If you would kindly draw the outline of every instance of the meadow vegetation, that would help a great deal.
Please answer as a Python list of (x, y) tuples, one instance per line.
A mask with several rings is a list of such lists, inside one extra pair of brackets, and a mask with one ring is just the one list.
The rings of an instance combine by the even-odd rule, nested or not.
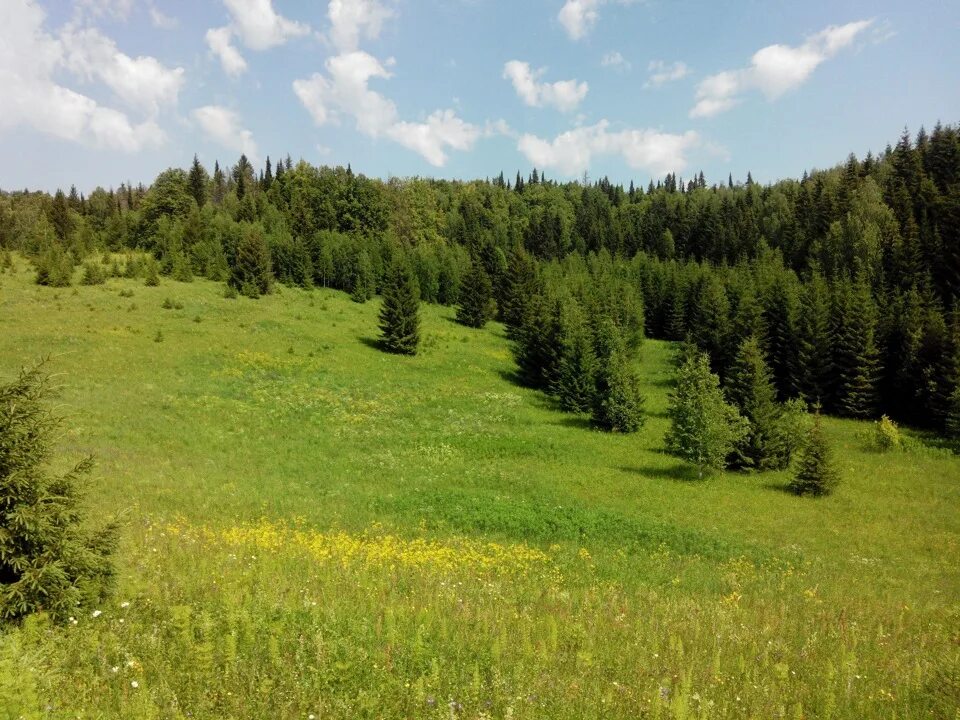
[[(39, 286), (24, 257), (13, 254), (14, 271), (0, 275), (0, 374), (6, 382), (33, 360), (47, 353), (63, 387), (57, 411), (66, 415), (52, 470), (64, 470), (88, 452), (97, 459), (87, 500), (92, 522), (121, 517), (113, 597), (57, 623), (44, 614), (29, 617), (0, 636), (0, 717), (49, 718), (613, 718), (954, 718), (960, 701), (960, 460), (934, 435), (900, 427), (896, 452), (880, 452), (876, 426), (865, 420), (821, 418), (839, 479), (831, 496), (813, 499), (786, 493), (793, 469), (715, 473), (706, 479), (665, 450), (677, 344), (649, 339), (623, 360), (643, 397), (643, 425), (633, 435), (595, 430), (590, 408), (565, 413), (563, 399), (521, 386), (504, 325), (491, 321), (478, 330), (457, 322), (451, 306), (421, 305), (417, 356), (382, 353), (378, 345), (380, 300), (358, 303), (341, 291), (277, 286), (256, 301), (255, 273), (232, 284), (241, 297), (224, 297), (222, 283), (114, 277), (73, 287)], [(261, 258), (253, 238), (250, 267)]]

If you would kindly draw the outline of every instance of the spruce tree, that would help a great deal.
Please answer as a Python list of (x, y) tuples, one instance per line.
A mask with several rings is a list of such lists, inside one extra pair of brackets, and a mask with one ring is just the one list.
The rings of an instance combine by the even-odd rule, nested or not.
[(549, 391), (554, 387), (559, 369), (563, 343), (563, 301), (538, 294), (533, 297), (525, 310), (524, 322), (514, 335), (512, 350), (518, 366), (520, 380), (525, 386)]
[(457, 321), (464, 325), (475, 328), (482, 328), (496, 313), (496, 304), (492, 296), (492, 286), (489, 276), (479, 262), (473, 261), (462, 281), (459, 296), (459, 305), (456, 315)]
[(527, 313), (527, 309), (535, 296), (542, 291), (542, 284), (540, 280), (536, 260), (521, 246), (516, 244), (509, 254), (503, 290), (499, 295), (498, 305), (501, 317), (507, 328), (508, 336), (513, 337), (523, 324)]
[(797, 323), (797, 356), (799, 388), (802, 397), (809, 403), (830, 403), (833, 381), (832, 346), (829, 289), (822, 275), (815, 272), (801, 294)]
[(598, 366), (595, 372), (595, 387), (592, 412), (592, 420), (594, 425), (607, 431), (629, 433), (637, 431), (644, 423), (643, 411), (644, 399), (639, 387), (639, 382), (632, 368), (623, 338), (616, 325), (607, 319), (598, 330), (595, 344), (597, 348)]
[(570, 302), (563, 319), (562, 350), (556, 378), (553, 385), (553, 393), (559, 401), (563, 409), (569, 412), (588, 412), (593, 408), (596, 389), (596, 377), (598, 366), (593, 337), (577, 305)]
[(850, 417), (869, 418), (875, 414), (878, 402), (877, 391), (879, 372), (879, 354), (875, 343), (876, 307), (871, 296), (869, 287), (862, 278), (852, 285), (847, 281), (840, 281), (834, 304), (833, 346), (834, 350), (833, 360), (836, 371), (836, 383), (835, 404), (839, 413)]
[(209, 177), (206, 170), (199, 161), (196, 155), (194, 155), (193, 162), (188, 177), (188, 182), (189, 190), (196, 203), (198, 208), (202, 208), (206, 202), (207, 194), (207, 185)]
[(821, 417), (818, 408), (813, 424), (808, 433), (797, 470), (788, 487), (794, 494), (820, 496), (828, 494), (836, 487), (839, 478), (839, 474), (834, 466), (829, 446), (823, 433)]
[(392, 353), (416, 355), (420, 338), (419, 291), (407, 258), (398, 252), (391, 263), (386, 276), (382, 294), (382, 306), (380, 312), (381, 343), (384, 349)]
[(776, 401), (776, 393), (771, 372), (757, 338), (752, 336), (742, 342), (733, 363), (727, 383), (727, 394), (749, 423), (748, 432), (736, 450), (738, 464), (758, 470), (779, 469), (789, 464), (791, 443), (784, 433), (786, 429), (782, 423), (783, 409)]
[(668, 451), (695, 465), (700, 479), (707, 473), (723, 469), (727, 459), (748, 432), (747, 421), (741, 417), (736, 407), (726, 402), (717, 375), (711, 372), (709, 358), (701, 351), (688, 357), (687, 361), (678, 369), (675, 390), (671, 393), (668, 414), (671, 424), (665, 439)]
[(241, 294), (254, 299), (270, 292), (272, 281), (271, 266), (269, 250), (262, 231), (258, 226), (250, 226), (245, 229), (238, 244), (230, 271), (229, 284)]
[(110, 557), (116, 545), (117, 528), (113, 523), (93, 532), (87, 530), (81, 502), (81, 478), (92, 469), (92, 458), (87, 458), (63, 475), (52, 475), (48, 468), (59, 422), (48, 410), (52, 384), (41, 366), (21, 372), (16, 380), (0, 386), (0, 514), (4, 518), (0, 540), (0, 621), (11, 621), (37, 611), (46, 611), (59, 620), (101, 601), (111, 588), (114, 572)]

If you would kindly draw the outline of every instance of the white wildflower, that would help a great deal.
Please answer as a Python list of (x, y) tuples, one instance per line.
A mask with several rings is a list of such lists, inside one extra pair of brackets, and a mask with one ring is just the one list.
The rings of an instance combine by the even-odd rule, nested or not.
[(131, 682), (131, 687), (135, 689), (139, 687), (139, 685), (138, 681), (134, 680), (132, 681)]
[(102, 613), (102, 611), (98, 609), (99, 610), (95, 610), (91, 613), (91, 617), (95, 618), (99, 617)]

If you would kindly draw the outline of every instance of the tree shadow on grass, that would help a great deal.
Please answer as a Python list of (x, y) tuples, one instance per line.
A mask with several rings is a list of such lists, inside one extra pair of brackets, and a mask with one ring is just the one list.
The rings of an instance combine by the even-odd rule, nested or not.
[(588, 430), (594, 429), (589, 417), (580, 415), (573, 415), (565, 414), (564, 416), (557, 420), (555, 424), (560, 426)]
[(362, 344), (366, 346), (381, 352), (385, 351), (384, 347), (380, 339), (366, 336), (361, 336), (357, 338)]
[(515, 370), (509, 370), (501, 369), (496, 371), (500, 378), (516, 386), (528, 389), (523, 383), (520, 374)]
[(797, 495), (790, 489), (789, 480), (769, 480), (763, 483), (762, 488), (766, 490), (776, 491), (793, 496)]
[(698, 482), (707, 477), (699, 478), (697, 468), (686, 464), (680, 463), (665, 467), (659, 466), (643, 466), (639, 467), (631, 466), (622, 466), (618, 468), (623, 472), (633, 474), (653, 479), (668, 479), (683, 482)]

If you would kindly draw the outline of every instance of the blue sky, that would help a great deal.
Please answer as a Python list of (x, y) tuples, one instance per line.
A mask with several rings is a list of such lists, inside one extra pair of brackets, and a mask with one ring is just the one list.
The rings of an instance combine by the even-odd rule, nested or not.
[(195, 151), (206, 164), (232, 164), (242, 151), (259, 161), (288, 153), (316, 164), (347, 164), (371, 176), (485, 177), (538, 167), (554, 178), (600, 177), (644, 183), (673, 169), (687, 178), (702, 169), (710, 182), (747, 175), (766, 182), (841, 162), (851, 150), (861, 155), (895, 141), (902, 128), (960, 121), (960, 2), (825, 2), (614, 0), (86, 0), (1, 0), (0, 22), (0, 188), (113, 187), (125, 180), (148, 183), (162, 168), (188, 165)]

